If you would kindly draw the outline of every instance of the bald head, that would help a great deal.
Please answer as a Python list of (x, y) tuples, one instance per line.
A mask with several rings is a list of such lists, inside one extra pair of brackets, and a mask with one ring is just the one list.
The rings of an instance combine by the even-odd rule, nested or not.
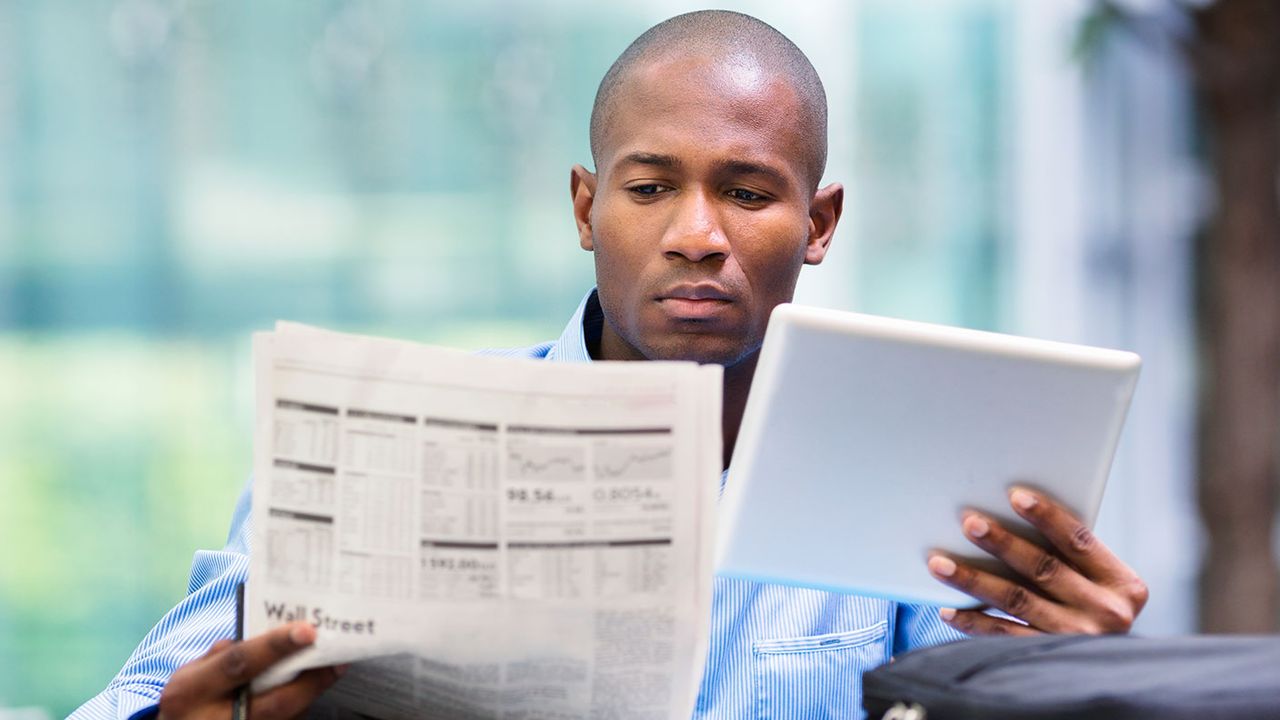
[(628, 84), (640, 70), (653, 64), (686, 58), (709, 59), (732, 70), (766, 74), (784, 82), (796, 97), (800, 110), (795, 122), (806, 141), (800, 151), (804, 157), (797, 158), (807, 171), (811, 188), (816, 188), (825, 168), (827, 149), (827, 105), (823, 86), (808, 58), (787, 38), (768, 24), (745, 14), (721, 10), (708, 10), (688, 13), (671, 18), (647, 30), (621, 54), (604, 77), (597, 92), (591, 116), (590, 140), (593, 159), (598, 170), (607, 153), (611, 126), (619, 112), (644, 112), (645, 108), (628, 106)]

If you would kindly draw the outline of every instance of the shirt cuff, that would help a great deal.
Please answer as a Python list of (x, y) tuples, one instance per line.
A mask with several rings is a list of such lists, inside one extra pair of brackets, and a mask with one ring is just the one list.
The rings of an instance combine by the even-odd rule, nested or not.
[(120, 694), (118, 707), (120, 710), (119, 717), (126, 718), (130, 720), (151, 720), (158, 717), (159, 708), (157, 699), (146, 694), (129, 691), (124, 691)]

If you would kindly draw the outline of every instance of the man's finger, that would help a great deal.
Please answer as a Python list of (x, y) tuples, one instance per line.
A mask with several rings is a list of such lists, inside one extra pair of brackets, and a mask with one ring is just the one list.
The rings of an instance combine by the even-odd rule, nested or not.
[(249, 715), (255, 720), (287, 720), (303, 713), (317, 697), (334, 684), (339, 678), (341, 673), (335, 667), (323, 667), (308, 670), (298, 675), (294, 680), (251, 698)]
[(1039, 635), (1043, 633), (1035, 629), (1010, 620), (990, 616), (976, 610), (958, 610), (950, 608), (942, 608), (939, 612), (940, 617), (949, 625), (969, 635), (1017, 635), (1024, 636)]
[(1044, 595), (1068, 605), (1082, 605), (1096, 594), (1095, 585), (1069, 565), (1037, 545), (1010, 532), (993, 519), (979, 513), (971, 512), (962, 520), (962, 529), (970, 541), (1000, 560), (1029, 581)]
[(1108, 585), (1121, 585), (1137, 578), (1136, 573), (1117, 557), (1075, 516), (1057, 503), (1034, 491), (1016, 486), (1010, 492), (1010, 503), (1015, 511), (1039, 530), (1061, 554), (1087, 577)]
[(1075, 615), (1065, 608), (1022, 586), (939, 554), (929, 557), (928, 568), (937, 579), (991, 606), (1041, 629), (1056, 632), (1086, 632), (1087, 628), (1079, 627)]
[(192, 679), (211, 696), (223, 695), (246, 683), (280, 660), (313, 643), (316, 636), (315, 628), (309, 623), (301, 621), (281, 626), (244, 641), (234, 643), (219, 652), (212, 652), (192, 664)]

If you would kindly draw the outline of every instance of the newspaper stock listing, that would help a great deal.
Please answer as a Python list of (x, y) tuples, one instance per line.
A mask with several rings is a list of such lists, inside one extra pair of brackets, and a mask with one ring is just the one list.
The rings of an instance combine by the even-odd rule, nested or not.
[(285, 681), (307, 667), (354, 663), (312, 715), (357, 713), (382, 718), (633, 719), (687, 718), (692, 712), (705, 656), (711, 593), (713, 525), (721, 462), (720, 417), (721, 368), (687, 363), (567, 363), (488, 357), (394, 340), (343, 334), (281, 322), (274, 332), (255, 335), (256, 416), (251, 566), (245, 605), (246, 637), (297, 619), (318, 627), (318, 642), (259, 678), (259, 690)]

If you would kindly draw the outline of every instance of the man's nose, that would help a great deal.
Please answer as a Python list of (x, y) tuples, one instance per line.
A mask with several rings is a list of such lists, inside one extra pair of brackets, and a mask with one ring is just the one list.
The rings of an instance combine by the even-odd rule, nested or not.
[(698, 262), (706, 259), (723, 258), (729, 256), (729, 244), (723, 229), (714, 199), (701, 192), (687, 192), (679, 199), (661, 243), (661, 251), (669, 258), (682, 257), (692, 262)]

